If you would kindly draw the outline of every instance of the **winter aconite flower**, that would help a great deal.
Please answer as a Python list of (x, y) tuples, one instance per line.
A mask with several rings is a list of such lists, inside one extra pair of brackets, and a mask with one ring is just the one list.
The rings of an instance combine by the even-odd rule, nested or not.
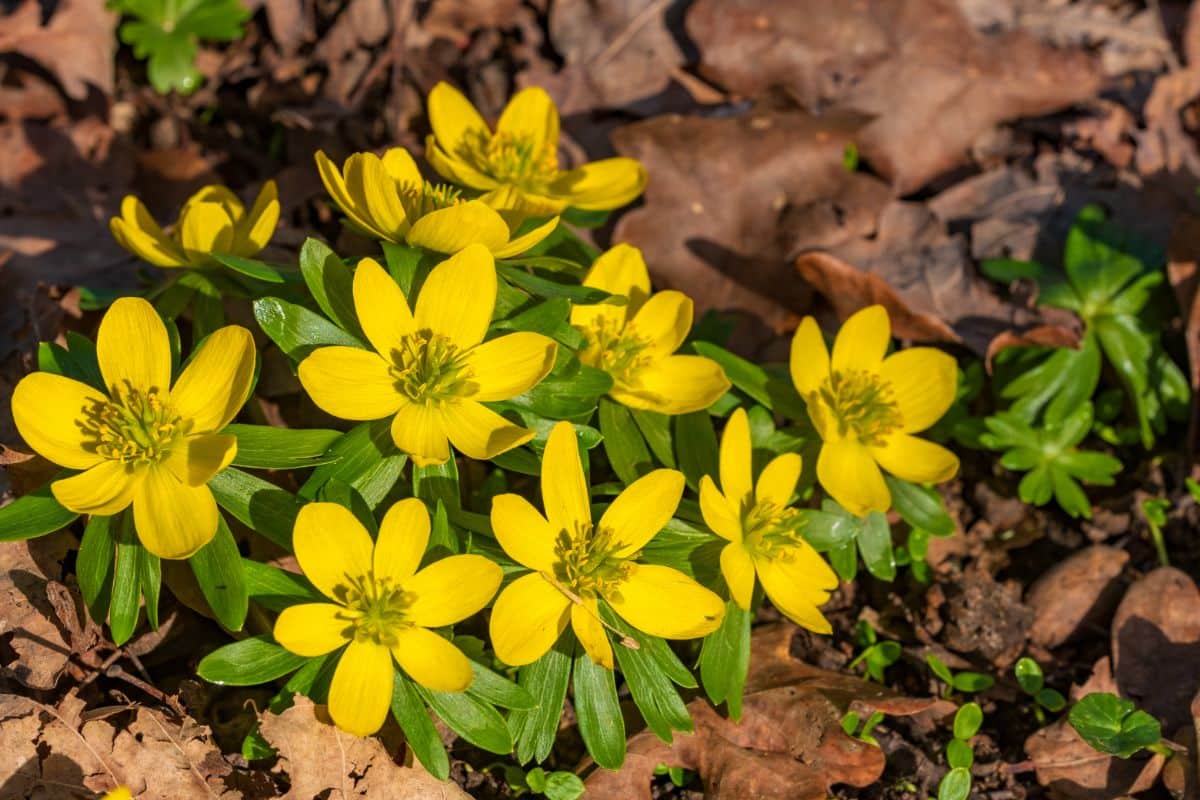
[(232, 462), (237, 450), (236, 437), (219, 433), (245, 404), (254, 374), (255, 348), (250, 332), (237, 325), (222, 328), (209, 335), (172, 387), (171, 348), (167, 330), (151, 304), (140, 298), (119, 298), (100, 322), (96, 351), (105, 391), (57, 374), (39, 371), (23, 378), (13, 392), (12, 409), (19, 432), (33, 449), (53, 463), (82, 472), (51, 484), (52, 495), (65, 507), (80, 514), (113, 515), (132, 505), (135, 528), (143, 545), (153, 554), (170, 559), (188, 558), (212, 539), (218, 526), (218, 510), (206, 482)]
[(546, 336), (530, 332), (515, 332), (484, 342), (499, 291), (493, 256), (481, 245), (475, 243), (435, 267), (424, 282), (413, 311), (399, 286), (373, 259), (362, 259), (353, 280), (353, 299), (360, 324), (373, 350), (344, 346), (320, 347), (301, 362), (298, 372), (301, 383), (316, 405), (334, 416), (351, 420), (371, 420), (394, 416), (390, 430), (395, 444), (419, 465), (441, 464), (450, 458), (450, 444), (471, 458), (486, 460), (529, 441), (535, 432), (514, 424), (482, 404), (517, 397), (541, 381), (554, 365), (557, 344)]
[(301, 656), (319, 657), (341, 648), (328, 696), (329, 715), (340, 728), (357, 735), (371, 735), (383, 725), (393, 693), (393, 660), (416, 682), (434, 691), (455, 692), (466, 690), (473, 678), (469, 660), (454, 644), (431, 630), (456, 623), (480, 611), (497, 591), (502, 575), (500, 567), (481, 555), (454, 555), (418, 569), (428, 543), (430, 528), (429, 514), (420, 500), (408, 497), (390, 508), (382, 521), (376, 542), (348, 509), (333, 503), (311, 503), (302, 508), (294, 525), (293, 544), (297, 560), (306, 577), (331, 601), (288, 606), (275, 622), (274, 637), (285, 648)]
[(794, 336), (789, 364), (793, 381), (823, 442), (817, 462), (818, 481), (834, 499), (853, 514), (888, 510), (892, 497), (879, 467), (903, 480), (920, 483), (934, 483), (950, 479), (958, 470), (958, 458), (946, 448), (912, 436), (934, 424), (946, 412), (956, 395), (957, 367), (953, 357), (930, 347), (909, 348), (885, 358), (890, 336), (890, 322), (885, 308), (877, 305), (862, 309), (848, 318), (837, 335), (831, 356), (814, 319), (806, 316)]
[(426, 156), (433, 167), (448, 180), (484, 192), (505, 186), (515, 187), (547, 213), (556, 213), (568, 207), (590, 210), (612, 210), (630, 202), (641, 194), (647, 182), (646, 172), (636, 160), (622, 157), (603, 159), (563, 172), (558, 163), (559, 115), (549, 95), (540, 88), (527, 88), (514, 95), (501, 114), (494, 132), (464, 95), (446, 83), (438, 83), (428, 97), (428, 110), (433, 133), (427, 140)]
[(697, 355), (674, 355), (692, 328), (693, 307), (691, 299), (679, 291), (664, 291), (651, 295), (649, 274), (639, 249), (621, 243), (603, 254), (595, 261), (583, 284), (626, 297), (626, 305), (603, 304), (573, 306), (570, 323), (584, 333), (588, 344), (579, 354), (581, 362), (607, 372), (613, 380), (611, 398), (628, 407), (678, 415), (707, 408), (730, 388), (730, 383), (720, 366), (713, 360)]
[(122, 786), (118, 786), (117, 788), (105, 794), (101, 800), (132, 800), (131, 790), (128, 787)]
[(266, 181), (249, 212), (233, 193), (224, 186), (210, 185), (193, 194), (185, 204), (170, 234), (165, 233), (136, 196), (126, 196), (122, 202), (121, 215), (110, 220), (110, 230), (119, 245), (149, 263), (162, 267), (204, 267), (214, 264), (211, 255), (215, 253), (251, 258), (264, 248), (274, 233), (281, 212), (274, 181)]
[(497, 258), (511, 257), (524, 252), (547, 237), (557, 225), (557, 216), (520, 236), (515, 233), (529, 215), (523, 211), (525, 205), (519, 193), (510, 188), (497, 189), (477, 199), (466, 198), (453, 186), (432, 184), (424, 180), (411, 156), (404, 148), (392, 148), (380, 158), (371, 153), (358, 153), (349, 157), (340, 169), (321, 152), (316, 153), (317, 165), (326, 188), (352, 225), (368, 236), (395, 243), (403, 243), (441, 253), (454, 254), (471, 244), (482, 244)]
[(512, 559), (533, 571), (510, 584), (501, 593), (493, 609), (489, 630), (496, 655), (507, 664), (522, 665), (535, 661), (552, 647), (569, 622), (593, 662), (612, 669), (614, 656), (597, 606), (602, 600), (632, 626), (653, 636), (678, 639), (702, 637), (720, 625), (725, 606), (717, 595), (674, 568), (637, 562), (641, 550), (673, 516), (682, 496), (685, 480), (680, 472), (663, 468), (649, 473), (628, 486), (594, 524), (574, 429), (568, 422), (558, 422), (551, 431), (543, 459), (541, 481), (545, 517), (520, 495), (506, 494), (494, 498), (491, 519), (497, 540)]
[(721, 439), (719, 463), (720, 489), (708, 474), (700, 480), (700, 505), (705, 522), (715, 533), (727, 540), (720, 557), (721, 569), (733, 599), (741, 608), (749, 610), (757, 574), (769, 599), (782, 613), (805, 628), (821, 633), (831, 633), (831, 627), (819, 610), (838, 582), (831, 568), (802, 536), (803, 518), (789, 503), (801, 472), (801, 457), (797, 454), (781, 454), (768, 463), (754, 484), (752, 473), (752, 445), (747, 413), (740, 408), (731, 415)]

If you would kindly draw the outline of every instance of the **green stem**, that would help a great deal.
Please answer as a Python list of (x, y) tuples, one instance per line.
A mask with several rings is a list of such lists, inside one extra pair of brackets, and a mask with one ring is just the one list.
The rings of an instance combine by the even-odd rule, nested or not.
[(1169, 557), (1162, 532), (1159, 526), (1153, 523), (1149, 523), (1150, 528), (1158, 558), (1161, 566), (1170, 566)]

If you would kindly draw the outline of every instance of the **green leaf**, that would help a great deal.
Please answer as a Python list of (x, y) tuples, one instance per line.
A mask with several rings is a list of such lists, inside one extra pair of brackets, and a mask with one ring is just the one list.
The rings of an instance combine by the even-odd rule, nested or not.
[[(686, 707), (672, 683), (670, 673), (659, 664), (665, 650), (673, 663), (667, 669), (680, 669), (688, 680), (692, 678), (663, 640), (642, 634), (625, 625), (605, 606), (600, 611), (605, 622), (633, 640), (637, 647), (629, 647), (619, 642), (614, 649), (615, 657), (635, 703), (650, 729), (663, 741), (671, 743), (673, 730), (692, 732), (692, 722)], [(696, 685), (693, 678), (690, 683)]]
[(982, 726), (983, 714), (981, 707), (976, 702), (968, 702), (961, 706), (956, 713), (953, 722), (953, 734), (956, 739), (966, 741), (972, 738)]
[(473, 660), (471, 664), (474, 679), (467, 692), (483, 701), (507, 709), (533, 709), (536, 705), (536, 700), (522, 687)]
[(412, 683), (399, 670), (395, 670), (393, 694), (391, 704), (392, 713), (404, 734), (406, 743), (420, 762), (429, 772), (443, 781), (449, 779), (449, 759), (442, 741), (421, 697)]
[(218, 525), (215, 537), (188, 560), (202, 593), (218, 621), (230, 631), (240, 631), (244, 623), (248, 609), (248, 592), (242, 569), (242, 560), (235, 541), (223, 517), (218, 514)]
[(128, 641), (136, 628), (139, 616), (141, 592), (140, 567), (141, 553), (145, 551), (133, 532), (130, 510), (119, 515), (116, 522), (118, 529), (114, 569), (113, 587), (109, 612), (109, 623), (113, 642), (119, 646)]
[(676, 454), (678, 467), (684, 474), (688, 484), (694, 491), (698, 491), (699, 481), (704, 475), (717, 476), (719, 471), (719, 445), (711, 418), (705, 410), (676, 416), (674, 421)]
[(220, 472), (209, 481), (208, 485), (218, 504), (241, 522), (291, 553), (291, 539), (295, 518), (303, 504), (292, 494), (270, 483), (231, 467)]
[(228, 268), (242, 275), (267, 283), (281, 284), (298, 281), (301, 277), (293, 267), (269, 264), (258, 260), (227, 254), (213, 253), (212, 257), (217, 261)]
[(0, 508), (0, 541), (14, 541), (32, 539), (62, 529), (78, 518), (79, 514), (66, 509), (54, 497), (48, 484)]
[(299, 491), (299, 496), (306, 499), (315, 499), (322, 486), (329, 481), (338, 480), (357, 490), (370, 507), (376, 508), (394, 485), (407, 461), (407, 457), (396, 448), (390, 433), (390, 419), (360, 423), (334, 442), (328, 449), (326, 454), (330, 461), (317, 467)]
[(628, 485), (652, 469), (653, 465), (649, 451), (628, 409), (621, 405), (607, 398), (601, 398), (599, 405), (599, 420), (604, 450), (614, 471), (624, 484)]
[(891, 530), (885, 515), (879, 512), (871, 512), (865, 518), (858, 535), (859, 550), (865, 565), (870, 573), (881, 580), (890, 581), (894, 580), (896, 573), (896, 564), (892, 545)]
[(278, 428), (264, 425), (230, 424), (220, 433), (237, 436), (238, 441), (236, 454), (232, 464), (237, 467), (264, 469), (299, 469), (327, 463), (337, 457), (327, 455), (327, 449), (343, 435), (339, 432), (331, 430)]
[(994, 678), (989, 675), (968, 671), (955, 674), (951, 683), (952, 687), (956, 690), (962, 692), (973, 693), (985, 691), (994, 685)]
[(300, 268), (304, 281), (321, 311), (339, 327), (360, 339), (364, 338), (355, 310), (353, 296), (353, 276), (350, 270), (332, 250), (322, 242), (310, 237), (303, 243), (299, 258)]
[(621, 713), (613, 671), (594, 663), (580, 645), (574, 660), (574, 699), (579, 731), (589, 753), (600, 766), (613, 770), (618, 769), (624, 761), (626, 740), (624, 720)]
[(701, 682), (709, 699), (716, 705), (726, 703), (730, 718), (737, 722), (741, 717), (743, 688), (748, 670), (750, 655), (750, 625), (753, 614), (740, 608), (734, 601), (727, 601), (725, 615), (720, 626), (703, 640), (700, 658), (700, 668)]
[(1037, 661), (1028, 657), (1022, 657), (1016, 664), (1014, 668), (1015, 677), (1022, 690), (1027, 694), (1035, 696), (1042, 690), (1044, 683), (1043, 671)]
[(1132, 702), (1108, 693), (1092, 693), (1080, 699), (1071, 709), (1068, 716), (1070, 724), (1089, 745), (1098, 751), (1127, 759), (1142, 749), (1158, 744), (1161, 739), (1161, 728), (1157, 719), (1138, 709)]
[(945, 508), (941, 496), (935, 490), (905, 481), (890, 475), (885, 475), (885, 480), (890, 491), (895, 509), (910, 526), (921, 529), (940, 537), (951, 536), (955, 531), (954, 522)]
[(952, 684), (954, 675), (949, 668), (940, 658), (933, 654), (928, 654), (926, 657), (926, 663), (937, 677), (947, 684)]
[(539, 703), (534, 709), (513, 711), (508, 718), (516, 745), (517, 761), (525, 764), (531, 760), (541, 762), (547, 758), (554, 744), (570, 678), (572, 658), (565, 651), (562, 637), (558, 644), (535, 662), (521, 668), (519, 675), (519, 684)]
[(675, 459), (672, 446), (671, 425), (671, 417), (665, 414), (641, 409), (630, 409), (631, 414), (644, 439), (659, 462), (669, 468), (675, 468)]
[(248, 686), (269, 682), (293, 672), (310, 659), (294, 654), (275, 642), (272, 638), (266, 635), (260, 635), (241, 640), (224, 646), (206, 655), (197, 665), (197, 674), (206, 681), (219, 685)]
[(513, 748), (512, 738), (503, 718), (493, 707), (469, 694), (438, 692), (417, 685), (415, 688), (437, 715), (456, 733), (467, 741), (487, 751), (499, 754), (509, 754)]
[(281, 569), (250, 559), (242, 559), (242, 567), (248, 596), (267, 609), (277, 611), (298, 603), (329, 601), (302, 575)]
[(741, 391), (769, 410), (774, 410), (773, 399), (768, 387), (769, 379), (767, 372), (757, 365), (730, 352), (719, 346), (709, 342), (696, 341), (691, 344), (697, 353), (716, 362), (721, 366), (730, 382)]
[(576, 775), (570, 772), (562, 771), (556, 771), (551, 773), (545, 778), (545, 784), (542, 794), (549, 800), (577, 800), (584, 795), (586, 788), (582, 780)]
[(588, 305), (602, 303), (611, 303), (617, 305), (625, 305), (625, 299), (596, 288), (581, 286), (577, 284), (567, 284), (544, 278), (520, 268), (500, 263), (497, 267), (497, 272), (510, 283), (533, 295), (546, 298), (563, 297), (578, 305)]
[(445, 463), (426, 466), (414, 466), (412, 472), (413, 494), (432, 506), (440, 502), (448, 509), (461, 509), (461, 494), (456, 459), (450, 458)]
[(1029, 279), (1040, 281), (1046, 274), (1045, 268), (1036, 262), (1019, 260), (1008, 258), (994, 258), (983, 260), (980, 264), (980, 271), (992, 280), (1003, 283), (1010, 283), (1016, 280)]
[(143, 547), (138, 555), (138, 576), (141, 587), (141, 591), (149, 624), (153, 630), (157, 630), (159, 625), (159, 617), (158, 608), (162, 581), (161, 564), (159, 557), (151, 553)]
[(939, 782), (937, 800), (965, 800), (969, 797), (972, 781), (970, 771), (963, 767), (954, 767)]
[(1066, 705), (1066, 700), (1061, 693), (1051, 688), (1044, 688), (1037, 693), (1036, 702), (1043, 707), (1052, 712), (1060, 712)]
[(43, 342), (39, 344), (38, 355), (38, 369), (71, 378), (86, 384), (102, 392), (107, 393), (107, 386), (100, 372), (94, 343), (77, 333), (71, 332), (67, 334), (69, 350), (51, 342)]
[(260, 327), (288, 356), (297, 361), (301, 360), (315, 349), (324, 346), (345, 346), (365, 348), (361, 341), (310, 310), (278, 298), (267, 297), (254, 301), (254, 313)]
[(572, 356), (569, 366), (553, 373), (523, 394), (508, 401), (504, 404), (528, 410), (543, 417), (551, 419), (568, 419), (584, 423), (595, 408), (600, 398), (612, 389), (612, 378), (602, 370), (582, 365)]
[(91, 516), (84, 531), (76, 561), (76, 575), (83, 598), (93, 619), (101, 622), (107, 617), (113, 578), (116, 542), (114, 534), (114, 518), (106, 516)]
[(974, 755), (972, 747), (963, 739), (956, 738), (950, 741), (947, 745), (946, 750), (947, 762), (953, 768), (959, 768), (970, 769), (974, 762)]

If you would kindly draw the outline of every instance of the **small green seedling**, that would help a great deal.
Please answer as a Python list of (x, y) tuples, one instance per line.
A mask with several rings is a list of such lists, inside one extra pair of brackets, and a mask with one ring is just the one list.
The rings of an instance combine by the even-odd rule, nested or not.
[(884, 719), (884, 713), (877, 711), (872, 712), (864, 722), (857, 712), (850, 711), (845, 714), (841, 721), (841, 727), (847, 735), (878, 747), (879, 743), (870, 732)]
[(1039, 723), (1044, 724), (1045, 716), (1043, 709), (1055, 713), (1061, 711), (1066, 705), (1066, 700), (1061, 693), (1051, 688), (1044, 686), (1044, 676), (1041, 667), (1034, 659), (1027, 657), (1020, 658), (1013, 669), (1020, 688), (1035, 701), (1034, 712)]
[(990, 675), (969, 671), (955, 673), (939, 658), (933, 654), (926, 655), (926, 661), (932, 672), (947, 685), (946, 695), (948, 696), (954, 691), (973, 693), (984, 691), (994, 686), (994, 680)]
[(1169, 566), (1169, 558), (1162, 530), (1167, 521), (1167, 514), (1172, 504), (1165, 498), (1146, 498), (1141, 505), (1142, 513), (1150, 529), (1159, 561), (1161, 566)]
[(678, 767), (669, 767), (664, 763), (660, 763), (655, 767), (654, 775), (667, 775), (674, 786), (682, 788), (690, 782), (693, 775), (691, 771)]
[(860, 647), (864, 648), (860, 654), (848, 665), (852, 668), (860, 663), (864, 664), (869, 678), (879, 683), (883, 683), (885, 679), (885, 671), (901, 657), (901, 647), (899, 643), (891, 640), (878, 641), (876, 632), (866, 620), (859, 620), (856, 629), (856, 637)]
[(1095, 750), (1126, 759), (1144, 749), (1167, 756), (1171, 756), (1171, 750), (1162, 743), (1160, 723), (1156, 718), (1138, 708), (1131, 702), (1110, 693), (1094, 693), (1081, 698), (1071, 709), (1068, 716), (1070, 724), (1080, 736)]
[(504, 765), (505, 780), (514, 797), (518, 797), (528, 794), (545, 796), (549, 800), (577, 800), (584, 795), (585, 787), (581, 779), (573, 773), (566, 771), (557, 771), (548, 773), (540, 767), (535, 767), (526, 772), (513, 765)]
[(982, 708), (976, 702), (969, 702), (958, 708), (953, 723), (953, 738), (948, 744), (946, 750), (947, 763), (951, 768), (938, 784), (938, 800), (965, 800), (969, 796), (972, 783), (970, 769), (974, 762), (974, 755), (970, 740), (980, 729), (983, 719)]

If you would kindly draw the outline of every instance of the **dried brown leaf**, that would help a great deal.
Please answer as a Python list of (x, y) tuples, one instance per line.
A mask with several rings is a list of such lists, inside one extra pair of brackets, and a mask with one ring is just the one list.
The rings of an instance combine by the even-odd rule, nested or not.
[(43, 25), (44, 5), (36, 0), (25, 0), (12, 14), (0, 18), (0, 53), (16, 52), (39, 63), (56, 76), (67, 95), (76, 100), (87, 99), (89, 84), (109, 96), (113, 92), (114, 72), (114, 55), (117, 44), (115, 28), (117, 15), (106, 7), (104, 0), (63, 0), (51, 7), (53, 11)]
[(0, 543), (0, 639), (4, 639), (15, 654), (16, 658), (2, 669), (30, 688), (44, 690), (54, 688), (71, 655), (70, 641), (59, 624), (53, 605), (47, 593), (49, 584), (61, 577), (61, 562), (70, 545), (70, 538), (65, 533), (26, 541)]
[(1104, 545), (1095, 545), (1072, 554), (1043, 573), (1027, 591), (1025, 603), (1034, 610), (1035, 617), (1029, 634), (1032, 641), (1042, 647), (1053, 648), (1067, 641), (1086, 624), (1103, 624), (1107, 614), (1111, 614), (1118, 598), (1114, 593), (1119, 587), (1118, 578), (1130, 557), (1125, 550)]

